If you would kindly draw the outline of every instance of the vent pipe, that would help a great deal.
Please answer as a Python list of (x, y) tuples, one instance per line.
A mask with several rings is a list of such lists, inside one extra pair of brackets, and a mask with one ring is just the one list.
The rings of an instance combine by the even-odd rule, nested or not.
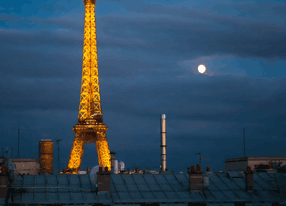
[(111, 157), (110, 162), (111, 160), (111, 173), (114, 174), (115, 174), (115, 169), (114, 171), (115, 165), (115, 155), (116, 153), (112, 151), (110, 153)]
[(167, 115), (163, 114), (161, 116), (161, 171), (166, 171), (166, 116)]

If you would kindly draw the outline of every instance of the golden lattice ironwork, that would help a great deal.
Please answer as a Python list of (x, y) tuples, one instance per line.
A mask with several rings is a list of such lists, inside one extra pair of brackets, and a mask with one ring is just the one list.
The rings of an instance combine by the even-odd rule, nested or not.
[(99, 165), (110, 168), (111, 170), (110, 153), (105, 131), (109, 128), (103, 123), (100, 98), (97, 53), (96, 34), (95, 13), (95, 4), (96, 0), (83, 0), (85, 4), (85, 16), (84, 37), (83, 52), (82, 75), (80, 99), (78, 118), (78, 123), (72, 128), (75, 132), (75, 137), (68, 164), (68, 168), (64, 172), (76, 174), (80, 168), (82, 156), (83, 156), (85, 143), (95, 143), (97, 151)]

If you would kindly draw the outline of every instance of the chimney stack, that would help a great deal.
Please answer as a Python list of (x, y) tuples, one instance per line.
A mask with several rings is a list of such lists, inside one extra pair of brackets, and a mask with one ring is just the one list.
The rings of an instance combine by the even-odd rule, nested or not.
[(97, 179), (98, 189), (99, 193), (101, 191), (110, 191), (110, 180), (111, 172), (108, 171), (108, 167), (105, 167), (105, 171), (102, 171), (103, 168), (101, 167), (99, 167), (99, 171), (95, 174), (97, 174)]
[(166, 171), (166, 116), (167, 115), (163, 114), (161, 116), (161, 168), (160, 166), (161, 170), (162, 171)]
[(251, 169), (251, 167), (247, 167), (247, 171), (245, 173), (245, 190), (248, 191), (253, 189), (254, 181), (253, 175), (254, 173)]
[(203, 175), (199, 165), (197, 165), (197, 171), (195, 171), (195, 166), (191, 166), (191, 170), (188, 171), (189, 175), (189, 179), (190, 183), (189, 190), (191, 191), (198, 190), (202, 190), (203, 186)]

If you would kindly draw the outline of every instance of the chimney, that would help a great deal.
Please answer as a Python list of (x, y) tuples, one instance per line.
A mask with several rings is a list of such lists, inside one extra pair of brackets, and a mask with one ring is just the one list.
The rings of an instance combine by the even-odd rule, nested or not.
[(112, 151), (110, 152), (111, 156), (111, 160), (110, 158), (111, 164), (111, 173), (114, 174), (115, 172), (114, 173), (115, 162), (114, 164), (115, 160), (115, 155), (116, 153)]
[(161, 171), (166, 171), (166, 116), (167, 115), (163, 114), (161, 116), (161, 167), (160, 165)]
[(201, 169), (199, 165), (197, 163), (196, 169), (197, 171), (201, 171)]
[(210, 172), (210, 167), (206, 167), (206, 172)]
[(108, 167), (105, 167), (105, 171), (103, 173), (102, 168), (103, 167), (99, 167), (99, 171), (95, 174), (97, 174), (97, 179), (98, 189), (99, 193), (101, 191), (110, 191), (110, 178), (111, 172), (108, 171)]
[(251, 169), (251, 167), (247, 167), (247, 171), (245, 173), (245, 190), (248, 191), (253, 189), (254, 181), (253, 175), (254, 173)]
[(203, 186), (203, 175), (200, 169), (200, 167), (201, 166), (197, 165), (197, 171), (195, 171), (195, 166), (191, 166), (191, 170), (188, 171), (189, 175), (189, 179), (190, 183), (189, 190), (191, 191), (198, 190), (202, 190)]

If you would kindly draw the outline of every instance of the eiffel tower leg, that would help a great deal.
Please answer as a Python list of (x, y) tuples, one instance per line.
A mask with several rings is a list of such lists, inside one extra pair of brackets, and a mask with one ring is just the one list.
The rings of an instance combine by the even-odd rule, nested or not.
[(77, 174), (79, 170), (81, 164), (81, 160), (84, 152), (84, 133), (76, 132), (75, 137), (73, 144), (72, 150), (71, 151), (70, 158), (68, 164), (68, 168), (70, 171), (71, 169), (73, 174)]
[(96, 146), (98, 158), (99, 165), (103, 166), (104, 167), (108, 167), (108, 170), (111, 171), (111, 157), (105, 132), (100, 132), (96, 134), (98, 134), (98, 137), (96, 141)]

